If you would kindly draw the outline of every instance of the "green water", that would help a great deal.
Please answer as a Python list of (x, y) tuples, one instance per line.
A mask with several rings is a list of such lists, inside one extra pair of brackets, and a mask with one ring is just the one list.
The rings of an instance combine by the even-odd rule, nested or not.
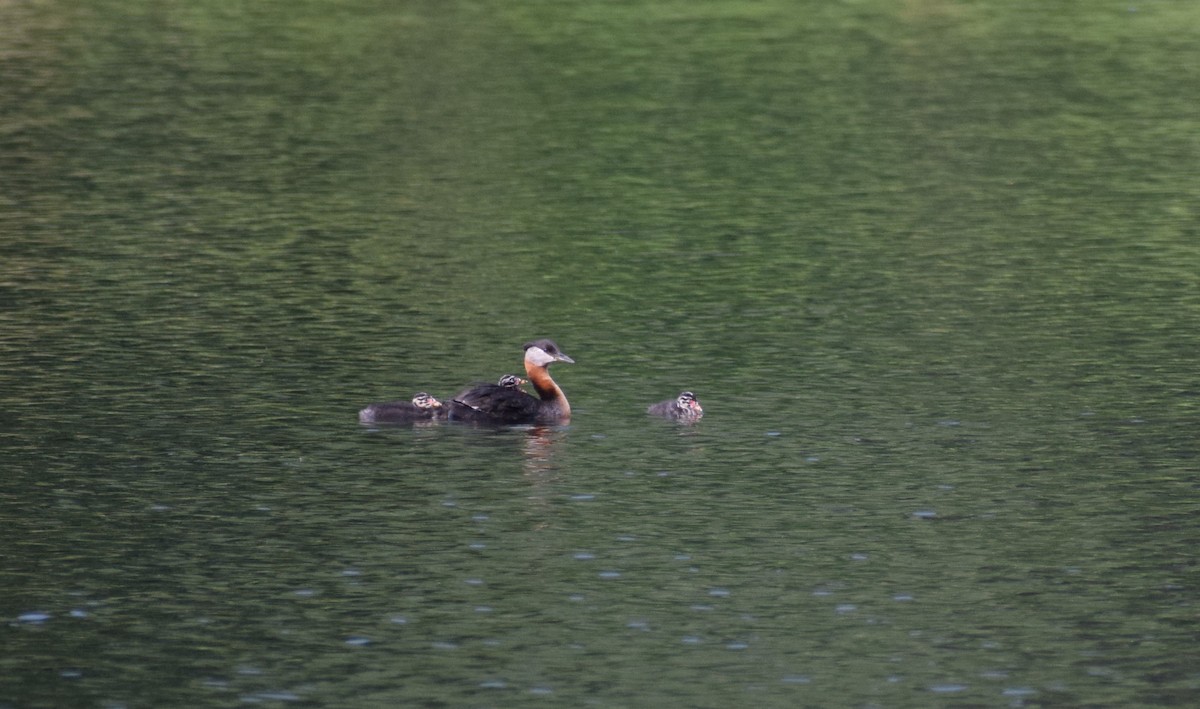
[[(1200, 332), (1200, 43), (1200, 7), (1178, 2), (532, 2), (146, 3), (93, 0), (0, 4), (0, 707), (297, 706), (1189, 706), (1200, 688), (1197, 454)], [(552, 336), (578, 363), (553, 369), (575, 412), (568, 428), (493, 431), (446, 425), (371, 430), (354, 422), (363, 403), (456, 387), (519, 369), (522, 342)], [(646, 404), (692, 389), (707, 412), (694, 428), (646, 419)]]

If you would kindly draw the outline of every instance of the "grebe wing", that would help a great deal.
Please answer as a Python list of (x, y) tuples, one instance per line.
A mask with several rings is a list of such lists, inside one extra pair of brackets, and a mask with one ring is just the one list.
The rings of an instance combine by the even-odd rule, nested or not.
[(452, 399), (450, 417), (474, 421), (490, 421), (504, 423), (526, 423), (535, 421), (540, 411), (540, 400), (520, 390), (496, 384), (480, 384), (465, 390)]

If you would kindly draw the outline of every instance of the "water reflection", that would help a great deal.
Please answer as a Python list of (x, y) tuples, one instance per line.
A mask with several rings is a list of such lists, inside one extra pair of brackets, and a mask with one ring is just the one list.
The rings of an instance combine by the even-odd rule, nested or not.
[(512, 453), (512, 460), (519, 459), (524, 476), (536, 486), (553, 482), (559, 478), (561, 471), (561, 451), (570, 433), (570, 425), (498, 426), (455, 422), (433, 419), (406, 419), (381, 422), (359, 422), (369, 434), (405, 436), (405, 431), (420, 432), (426, 435), (440, 435), (443, 440), (470, 445), (480, 445), (489, 451), (494, 464), (503, 468), (505, 451)]
[(525, 431), (521, 447), (523, 455), (523, 468), (525, 475), (535, 486), (548, 484), (561, 478), (562, 465), (559, 459), (562, 454), (561, 450), (570, 432), (570, 426), (532, 426)]

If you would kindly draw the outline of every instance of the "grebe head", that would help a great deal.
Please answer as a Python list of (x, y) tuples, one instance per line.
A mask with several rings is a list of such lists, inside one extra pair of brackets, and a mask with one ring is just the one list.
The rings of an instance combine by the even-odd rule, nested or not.
[(554, 362), (574, 363), (574, 360), (559, 350), (558, 346), (552, 341), (548, 339), (540, 339), (525, 344), (525, 361), (535, 365), (544, 367)]
[(515, 389), (519, 389), (524, 384), (529, 383), (525, 379), (513, 374), (505, 374), (498, 382), (499, 386)]
[(699, 414), (704, 412), (698, 400), (692, 392), (685, 391), (680, 393), (676, 400), (677, 406), (686, 411), (691, 411)]
[(411, 403), (417, 408), (423, 410), (434, 410), (442, 408), (442, 403), (437, 399), (428, 393), (424, 392), (419, 392), (413, 396)]

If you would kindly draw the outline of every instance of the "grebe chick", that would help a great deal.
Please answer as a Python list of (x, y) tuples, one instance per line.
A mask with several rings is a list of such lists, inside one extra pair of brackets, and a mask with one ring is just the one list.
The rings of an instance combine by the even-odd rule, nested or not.
[(511, 374), (506, 374), (499, 379), (498, 384), (500, 386), (519, 390), (524, 384), (528, 383), (528, 380), (522, 378), (517, 375)]
[(369, 405), (359, 412), (359, 422), (364, 423), (393, 423), (417, 421), (438, 418), (444, 414), (443, 403), (436, 398), (425, 392), (419, 392), (409, 401), (397, 401), (377, 403)]
[(661, 402), (652, 405), (646, 410), (649, 414), (663, 417), (674, 420), (695, 421), (701, 418), (703, 414), (703, 409), (694, 394), (689, 391), (683, 391), (674, 399)]
[(548, 367), (555, 362), (574, 363), (573, 359), (563, 353), (552, 340), (542, 339), (524, 344), (524, 364), (527, 377), (539, 396), (532, 396), (519, 388), (502, 384), (479, 384), (462, 391), (449, 403), (449, 418), (453, 420), (497, 424), (557, 423), (569, 421), (571, 408), (564, 394), (549, 374)]

